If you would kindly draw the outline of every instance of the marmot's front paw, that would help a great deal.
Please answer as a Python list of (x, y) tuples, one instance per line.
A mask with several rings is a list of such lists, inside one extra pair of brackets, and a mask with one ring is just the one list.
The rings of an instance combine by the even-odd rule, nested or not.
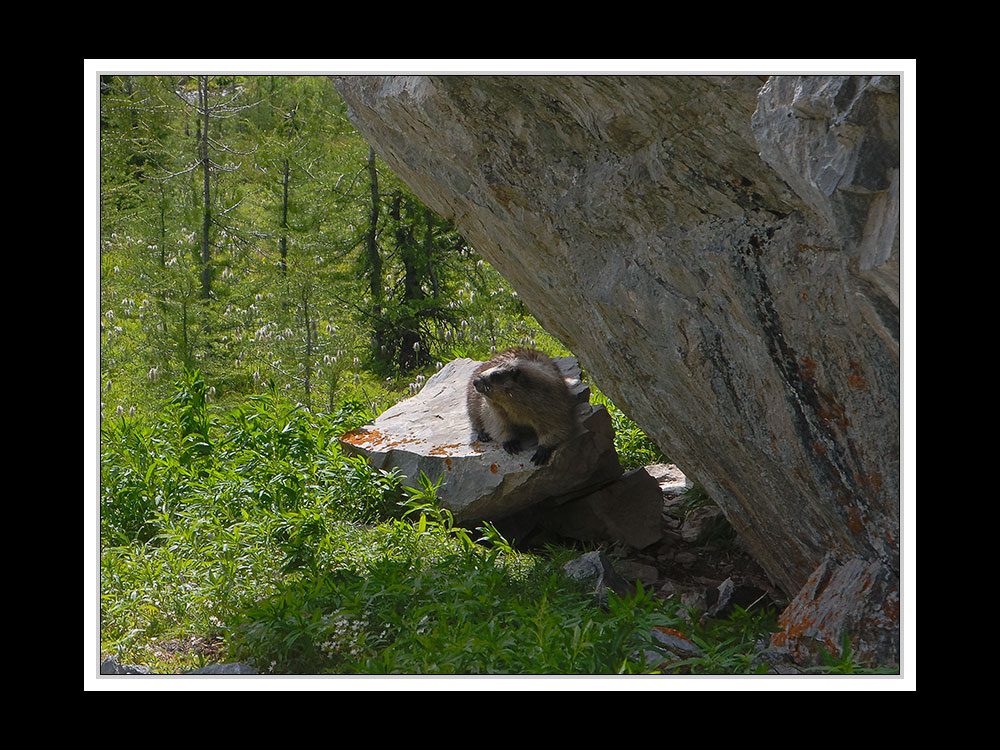
[(553, 448), (547, 446), (539, 445), (536, 451), (530, 460), (534, 464), (539, 466), (547, 463), (553, 452)]
[(484, 430), (476, 431), (476, 440), (479, 442), (492, 442), (492, 437), (488, 432)]
[(520, 440), (515, 438), (504, 442), (502, 444), (503, 449), (508, 453), (513, 455), (519, 453), (522, 449)]

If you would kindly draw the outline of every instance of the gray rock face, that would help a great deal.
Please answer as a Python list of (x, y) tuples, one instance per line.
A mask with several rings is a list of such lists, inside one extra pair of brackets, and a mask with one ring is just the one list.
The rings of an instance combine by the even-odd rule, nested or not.
[(402, 179), (437, 212), (454, 221), (467, 240), (508, 279), (540, 322), (575, 352), (604, 392), (650, 434), (679, 467), (708, 490), (774, 582), (793, 595), (830, 551), (840, 559), (867, 559), (899, 571), (899, 82), (897, 77), (615, 76), (377, 76), (334, 79), (359, 129)]
[(868, 79), (854, 76), (777, 76), (769, 79), (759, 94), (751, 125), (762, 157), (839, 237), (844, 250), (857, 256), (859, 270), (870, 271), (886, 264), (898, 248), (899, 198), (899, 155), (898, 78), (879, 76)]

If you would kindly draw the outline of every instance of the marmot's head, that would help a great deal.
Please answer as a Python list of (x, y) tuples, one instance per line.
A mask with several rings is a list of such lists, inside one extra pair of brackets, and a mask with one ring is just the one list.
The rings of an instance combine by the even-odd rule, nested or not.
[(519, 383), (521, 376), (521, 369), (515, 365), (503, 365), (487, 369), (473, 378), (472, 384), (476, 391), (488, 398), (495, 398), (502, 395), (508, 395)]

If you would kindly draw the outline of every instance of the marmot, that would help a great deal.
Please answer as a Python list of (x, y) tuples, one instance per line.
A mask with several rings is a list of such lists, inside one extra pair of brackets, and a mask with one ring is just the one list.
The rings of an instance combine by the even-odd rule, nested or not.
[(557, 364), (547, 355), (532, 349), (514, 348), (497, 354), (474, 371), (467, 390), (467, 407), (476, 439), (482, 442), (497, 440), (508, 453), (515, 454), (522, 450), (522, 440), (537, 436), (538, 446), (530, 461), (538, 466), (547, 463), (554, 449), (574, 434), (578, 427), (575, 398), (567, 385)]

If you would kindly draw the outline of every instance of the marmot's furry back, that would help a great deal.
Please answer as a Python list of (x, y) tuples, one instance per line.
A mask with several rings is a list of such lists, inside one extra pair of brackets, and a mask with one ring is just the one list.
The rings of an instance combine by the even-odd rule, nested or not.
[(475, 370), (468, 386), (467, 401), (469, 415), (478, 440), (485, 442), (496, 439), (508, 453), (520, 453), (523, 440), (537, 435), (538, 448), (531, 458), (532, 463), (539, 465), (546, 463), (556, 447), (572, 436), (577, 429), (576, 400), (566, 383), (557, 364), (546, 355), (535, 350), (518, 348), (500, 352)]

